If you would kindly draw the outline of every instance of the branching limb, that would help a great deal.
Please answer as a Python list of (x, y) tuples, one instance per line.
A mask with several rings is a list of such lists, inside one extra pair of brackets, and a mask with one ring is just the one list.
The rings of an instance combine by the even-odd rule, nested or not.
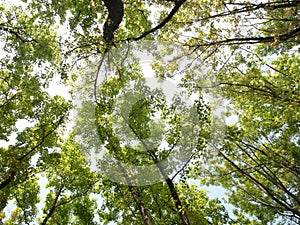
[(135, 41), (143, 39), (145, 37), (150, 34), (155, 32), (165, 26), (173, 17), (177, 12), (184, 2), (186, 2), (186, 0), (175, 0), (171, 2), (174, 2), (175, 4), (175, 5), (166, 18), (161, 21), (158, 25), (151, 29), (145, 32), (139, 36), (134, 38), (128, 38), (127, 41), (129, 40), (133, 40)]

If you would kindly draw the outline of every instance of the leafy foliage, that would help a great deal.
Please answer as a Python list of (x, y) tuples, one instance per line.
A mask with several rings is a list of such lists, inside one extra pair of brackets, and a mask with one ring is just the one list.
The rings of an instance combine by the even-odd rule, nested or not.
[[(299, 224), (300, 218), (300, 146), (299, 130), (300, 112), (299, 7), (299, 0), (282, 1), (225, 1), (210, 0), (196, 1), (174, 0), (136, 1), (128, 0), (96, 1), (92, 0), (70, 1), (25, 0), (17, 3), (0, 1), (0, 43), (1, 47), (0, 70), (0, 223), (5, 225), (22, 224), (194, 224)], [(117, 73), (102, 84), (101, 88), (94, 88), (102, 61), (114, 49), (140, 40), (164, 41), (178, 45), (188, 50), (186, 56), (203, 62), (207, 76), (218, 78), (218, 83), (204, 85), (194, 76), (195, 70), (190, 70), (181, 80), (181, 86), (186, 88), (190, 94), (200, 93), (193, 110), (198, 114), (193, 117), (181, 103), (179, 98), (173, 99), (174, 105), (168, 105), (158, 89), (154, 94), (143, 88), (144, 97), (138, 94), (144, 84), (141, 70), (136, 59), (125, 52), (110, 62), (121, 62), (122, 66), (118, 68), (111, 65)], [(211, 114), (212, 110), (205, 102), (203, 93), (208, 86), (218, 86), (229, 103), (228, 117), (230, 121), (222, 144), (207, 146), (212, 122)], [(87, 158), (91, 150), (109, 152), (122, 163), (116, 164), (109, 160), (104, 166), (114, 165), (124, 183), (120, 184), (110, 180), (106, 175), (91, 171)], [(82, 99), (73, 130), (66, 136), (66, 124), (71, 117), (70, 110), (75, 107), (62, 97), (49, 94), (47, 89), (52, 81), (57, 79), (71, 87), (74, 95), (81, 94)], [(144, 166), (154, 165), (163, 182), (142, 186), (134, 186), (135, 177), (125, 164)], [(196, 147), (186, 150), (191, 152), (191, 158), (184, 168), (160, 166), (160, 161), (167, 158), (170, 153), (186, 147), (186, 142)], [(158, 56), (152, 66), (160, 79), (177, 78), (178, 63), (163, 64)], [(221, 200), (210, 198), (201, 185), (218, 185), (227, 191), (227, 202), (232, 206), (228, 209)], [(131, 90), (125, 89), (131, 81), (140, 80), (139, 88)], [(120, 14), (115, 13), (112, 3), (118, 3)], [(184, 126), (186, 121), (197, 122), (195, 126)], [(200, 181), (200, 185), (192, 185), (190, 178)], [(121, 61), (124, 57), (132, 60), (130, 65)], [(158, 51), (152, 46), (147, 46), (149, 53)], [(133, 105), (128, 104), (128, 99), (137, 99)], [(157, 122), (153, 122), (157, 114), (162, 119)], [(231, 117), (239, 118), (233, 124)], [(169, 172), (175, 169), (176, 173), (171, 176)], [(147, 144), (155, 147), (144, 149)], [(131, 144), (137, 139), (139, 144)], [(162, 148), (162, 142), (168, 147)]]

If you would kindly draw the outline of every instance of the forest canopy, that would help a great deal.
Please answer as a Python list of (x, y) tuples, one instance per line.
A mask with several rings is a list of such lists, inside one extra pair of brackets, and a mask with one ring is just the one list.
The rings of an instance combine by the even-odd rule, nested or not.
[[(259, 1), (183, 0), (79, 0), (32, 0), (8, 1), (0, 0), (0, 117), (0, 224), (8, 225), (31, 224), (51, 225), (66, 224), (147, 224), (169, 225), (228, 224), (300, 224), (300, 10), (300, 0)], [(168, 85), (169, 89), (148, 88), (145, 68), (152, 72), (151, 77)], [(171, 89), (187, 91), (168, 98)], [(52, 89), (63, 89), (69, 92), (68, 98)], [(214, 196), (209, 192), (216, 187), (222, 194)], [(217, 99), (214, 106), (208, 99)], [(150, 54), (151, 63), (145, 62)]]

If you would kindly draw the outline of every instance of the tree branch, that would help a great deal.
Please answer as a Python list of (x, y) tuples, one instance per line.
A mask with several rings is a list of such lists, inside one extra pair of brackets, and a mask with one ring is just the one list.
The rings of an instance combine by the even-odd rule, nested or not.
[[(217, 14), (213, 15), (203, 18), (197, 20), (194, 22), (198, 22), (211, 19), (228, 16), (242, 13), (254, 11), (259, 9), (272, 10), (283, 8), (295, 7), (299, 5), (300, 5), (300, 2), (298, 1), (289, 1), (285, 2), (271, 2), (256, 4), (245, 5), (245, 3), (240, 3), (242, 4), (236, 3), (223, 3), (226, 5), (240, 5), (245, 6), (237, 9), (231, 10), (230, 10)], [(280, 4), (275, 4), (278, 3)]]
[(57, 207), (57, 203), (61, 194), (63, 190), (64, 186), (61, 186), (57, 193), (56, 192), (56, 196), (52, 205), (52, 206), (48, 212), (46, 216), (43, 220), (41, 224), (42, 225), (46, 225), (49, 219), (53, 214), (55, 210)]
[(187, 1), (185, 0), (175, 0), (171, 2), (174, 2), (175, 4), (175, 5), (166, 18), (163, 19), (158, 25), (151, 29), (145, 32), (141, 35), (137, 37), (131, 38), (126, 39), (126, 41), (132, 40), (136, 41), (142, 39), (148, 35), (152, 33), (153, 33), (166, 25), (173, 17), (177, 12), (183, 3)]
[[(113, 141), (112, 143), (109, 139), (108, 141), (112, 146), (113, 148), (114, 156), (117, 160), (117, 164), (123, 176), (124, 177), (129, 190), (134, 200), (138, 207), (144, 222), (147, 225), (152, 225), (152, 223), (149, 215), (145, 206), (141, 200), (138, 193), (136, 189), (132, 184), (131, 180), (126, 169), (122, 164), (117, 155), (118, 148), (115, 145)], [(111, 137), (111, 135), (106, 132), (107, 137)]]
[(43, 144), (46, 139), (49, 136), (56, 131), (56, 130), (59, 126), (63, 122), (64, 116), (62, 116), (54, 127), (54, 128), (49, 131), (46, 135), (43, 135), (42, 140), (29, 151), (25, 154), (24, 155), (17, 158), (18, 162), (19, 161), (25, 158)]
[(116, 29), (118, 29), (119, 25), (121, 22), (124, 15), (124, 6), (122, 1), (120, 0), (103, 0), (105, 5), (108, 10), (109, 13), (105, 23), (104, 26), (103, 36), (105, 41), (109, 43), (111, 43), (112, 42), (114, 38), (114, 34), (113, 34)]
[(232, 38), (228, 39), (198, 44), (197, 43), (196, 47), (210, 46), (219, 45), (231, 45), (250, 44), (269, 43), (277, 42), (281, 41), (283, 42), (300, 35), (300, 27), (298, 27), (293, 30), (284, 34), (277, 36), (257, 37), (252, 37), (246, 38), (248, 37), (238, 38)]
[(16, 172), (14, 171), (12, 171), (7, 179), (0, 183), (0, 190), (7, 186), (10, 182), (12, 182), (16, 175)]
[[(155, 153), (155, 152), (152, 151), (143, 140), (137, 133), (132, 126), (128, 123), (128, 125), (132, 131), (137, 137), (138, 139), (146, 150), (159, 170), (164, 179), (167, 184), (172, 197), (175, 203), (177, 211), (184, 225), (190, 225), (190, 224), (189, 220), (182, 203), (178, 195), (177, 191), (173, 182), (172, 179), (170, 179), (166, 173), (165, 169), (162, 166), (158, 158)], [(124, 117), (122, 118), (126, 121)]]
[(246, 178), (253, 182), (257, 188), (261, 190), (263, 192), (269, 197), (277, 203), (283, 207), (287, 210), (297, 215), (300, 215), (300, 212), (296, 209), (286, 204), (286, 202), (284, 202), (278, 199), (275, 195), (268, 187), (263, 184), (258, 180), (242, 169), (233, 161), (220, 150), (216, 147), (215, 148), (222, 157), (228, 162), (241, 174)]
[[(5, 24), (0, 24), (0, 32), (1, 30), (9, 33), (13, 35), (23, 43), (34, 42), (38, 43), (37, 42), (35, 39), (29, 40), (26, 39), (22, 37), (20, 33), (18, 31), (14, 30), (14, 28), (7, 27)], [(16, 27), (15, 29), (17, 29)]]

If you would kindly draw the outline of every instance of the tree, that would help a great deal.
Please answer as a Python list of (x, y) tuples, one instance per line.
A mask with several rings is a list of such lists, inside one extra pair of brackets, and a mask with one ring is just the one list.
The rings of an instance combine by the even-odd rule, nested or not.
[[(0, 137), (3, 144), (0, 151), (0, 222), (6, 224), (94, 224), (114, 222), (121, 224), (266, 224), (299, 224), (299, 144), (299, 8), (300, 2), (296, 0), (259, 2), (221, 1), (214, 0), (200, 1), (170, 0), (141, 1), (123, 0), (101, 1), (54, 1), (33, 0), (22, 6), (9, 6), (6, 2), (1, 4), (1, 17), (0, 28), (3, 51), (0, 74), (0, 110), (1, 116)], [(124, 140), (119, 137), (134, 132), (141, 144), (145, 138), (158, 143), (163, 135), (157, 134), (156, 139), (151, 136), (152, 118), (155, 113), (163, 111), (165, 119), (172, 127), (167, 134), (169, 143), (180, 146), (180, 120), (191, 120), (186, 114), (174, 114), (158, 96), (153, 99), (146, 95), (133, 105), (127, 105), (121, 94), (128, 82), (140, 78), (139, 68), (126, 65), (117, 71), (117, 76), (106, 82), (102, 89), (92, 88), (86, 84), (79, 90), (91, 99), (95, 93), (96, 108), (88, 101), (82, 101), (82, 108), (78, 110), (78, 124), (68, 138), (62, 138), (63, 127), (68, 118), (69, 103), (59, 96), (50, 97), (45, 89), (53, 77), (60, 77), (64, 82), (77, 87), (77, 82), (95, 80), (104, 60), (115, 49), (143, 40), (166, 41), (184, 47), (188, 55), (205, 63), (207, 73), (217, 78), (220, 83), (208, 84), (221, 88), (231, 107), (227, 116), (238, 116), (237, 124), (228, 126), (223, 143), (209, 148), (207, 142), (211, 112), (201, 98), (195, 106), (199, 120), (205, 121), (196, 125), (203, 130), (195, 140), (199, 142), (186, 166), (178, 170), (177, 179), (165, 176), (166, 168), (156, 167), (164, 182), (143, 186), (133, 186), (134, 177), (124, 163), (136, 163), (143, 167), (155, 163), (166, 156), (166, 151), (157, 149), (146, 151), (140, 151), (144, 146), (123, 145)], [(100, 145), (123, 163), (116, 167), (122, 171), (123, 185), (90, 171), (84, 154)], [(228, 201), (235, 206), (233, 219), (229, 217), (221, 202), (207, 197), (200, 187), (193, 186), (188, 178), (200, 179), (203, 185), (219, 185), (228, 190)], [(128, 120), (119, 120), (129, 126), (128, 130), (119, 130), (111, 125), (115, 120), (111, 107), (118, 101), (120, 107), (131, 115)], [(195, 77), (188, 75), (182, 79), (182, 85), (192, 93), (204, 91), (205, 87)], [(163, 71), (165, 65), (158, 60), (155, 65), (161, 79), (171, 76), (176, 66), (172, 65)], [(43, 212), (35, 205), (40, 201), (39, 194), (43, 192), (40, 177), (47, 177), (46, 200), (42, 202)], [(17, 209), (5, 218), (4, 210), (12, 199)], [(18, 128), (18, 123), (26, 120), (31, 124), (23, 130)], [(92, 112), (96, 121), (83, 122)], [(101, 197), (103, 204), (91, 198), (95, 194)], [(68, 34), (64, 34), (55, 26), (63, 26)], [(97, 65), (87, 72), (86, 67), (100, 61)], [(191, 142), (193, 137), (188, 131), (185, 138)], [(97, 132), (93, 133), (88, 130), (96, 124)], [(124, 99), (135, 96), (122, 93)], [(180, 107), (178, 101), (173, 107)]]
[[(250, 53), (249, 57), (253, 56), (252, 64), (245, 68), (230, 67), (230, 75), (222, 85), (227, 86), (227, 92), (236, 106), (236, 113), (239, 117), (239, 123), (235, 126), (230, 127), (223, 148), (218, 150), (220, 156), (225, 159), (225, 163), (217, 160), (219, 166), (212, 169), (220, 177), (214, 180), (231, 189), (230, 200), (233, 204), (239, 202), (239, 209), (256, 216), (264, 223), (281, 214), (290, 223), (299, 221), (299, 162), (299, 115), (298, 73), (299, 58), (298, 54), (282, 54), (269, 65)], [(262, 212), (264, 208), (268, 208), (270, 213)], [(228, 176), (234, 178), (228, 180)], [(260, 68), (256, 66), (262, 64)], [(228, 166), (230, 169), (228, 174)]]
[[(146, 224), (152, 224), (151, 220), (155, 220), (152, 213), (149, 215), (145, 210), (150, 211), (142, 200), (137, 189), (132, 185), (148, 185), (163, 180), (173, 202), (170, 206), (179, 215), (174, 217), (174, 223), (179, 219), (184, 224), (190, 224), (183, 202), (177, 189), (177, 185), (174, 179), (176, 175), (169, 177), (175, 170), (181, 169), (180, 165), (175, 166), (173, 161), (177, 162), (184, 158), (181, 151), (190, 152), (190, 155), (197, 154), (197, 149), (202, 147), (202, 138), (197, 136), (199, 132), (205, 133), (205, 129), (208, 119), (207, 111), (200, 112), (199, 107), (207, 108), (200, 98), (191, 109), (186, 107), (178, 96), (174, 96), (174, 102), (169, 106), (164, 98), (164, 93), (158, 88), (151, 91), (143, 78), (139, 64), (129, 48), (135, 49), (135, 46), (129, 46), (124, 60), (119, 59), (116, 52), (107, 53), (108, 62), (100, 60), (106, 70), (108, 78), (103, 81), (102, 85), (98, 87), (93, 77), (85, 82), (80, 106), (83, 106), (79, 112), (79, 129), (76, 133), (84, 148), (89, 152), (96, 148), (96, 152), (101, 147), (108, 153), (99, 163), (101, 173), (114, 181), (123, 183), (129, 186), (129, 190)], [(116, 67), (116, 75), (109, 77), (110, 70), (109, 66)], [(157, 113), (161, 114), (158, 122), (154, 122), (151, 118)], [(156, 199), (157, 204), (167, 201), (163, 197)], [(127, 85), (132, 81), (136, 81), (133, 87)], [(124, 65), (116, 66), (119, 61), (124, 61)], [(89, 140), (96, 140), (96, 135), (99, 140), (96, 144)], [(173, 154), (173, 159), (164, 159)], [(206, 219), (204, 215), (201, 220), (205, 223)], [(127, 166), (133, 163), (136, 167)], [(92, 88), (88, 88), (87, 84), (91, 84)], [(134, 145), (135, 140), (139, 143)], [(91, 110), (94, 104), (95, 109)], [(122, 50), (120, 55), (124, 55)], [(161, 143), (165, 143), (163, 148)], [(116, 209), (112, 210), (115, 214)], [(151, 45), (152, 49), (156, 47)], [(94, 130), (92, 125), (94, 122)], [(114, 160), (109, 155), (113, 156)]]
[[(59, 129), (66, 121), (70, 104), (59, 96), (50, 97), (45, 90), (50, 78), (57, 72), (54, 65), (45, 70), (47, 64), (51, 65), (61, 61), (57, 52), (58, 46), (55, 41), (55, 33), (48, 30), (46, 26), (38, 26), (35, 18), (28, 15), (19, 7), (7, 7), (1, 4), (1, 37), (4, 51), (1, 59), (0, 82), (1, 90), (0, 94), (1, 102), (0, 108), (1, 122), (0, 133), (1, 131), (1, 140), (4, 146), (1, 146), (0, 174), (0, 202), (1, 220), (3, 217), (3, 210), (9, 200), (15, 199), (17, 205), (21, 210), (17, 210), (12, 216), (14, 220), (31, 222), (34, 217), (37, 210), (35, 205), (38, 201), (37, 194), (39, 189), (36, 185), (37, 181), (37, 174), (45, 168), (35, 163), (35, 159), (39, 159), (42, 165), (43, 158), (49, 157), (49, 148), (54, 148), (60, 138), (61, 133)], [(26, 121), (29, 125), (18, 130), (18, 123), (24, 123)], [(27, 197), (31, 199), (30, 203), (25, 201)], [(16, 218), (20, 214), (22, 219)]]

